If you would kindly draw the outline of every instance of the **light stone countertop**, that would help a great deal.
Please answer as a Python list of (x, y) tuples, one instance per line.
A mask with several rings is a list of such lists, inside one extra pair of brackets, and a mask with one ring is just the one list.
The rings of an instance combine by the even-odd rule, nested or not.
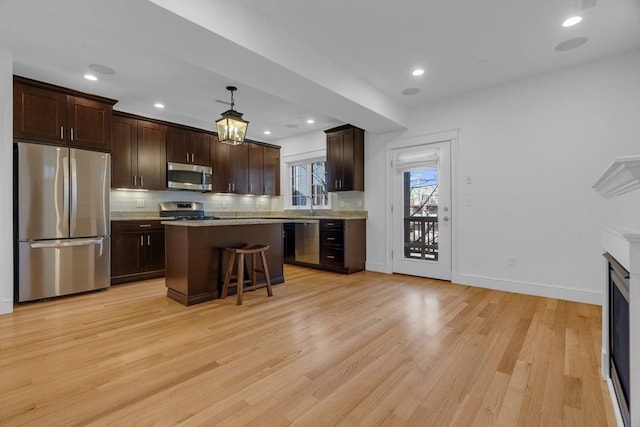
[[(273, 211), (257, 212), (206, 212), (205, 214), (209, 216), (217, 216), (224, 220), (239, 219), (281, 219), (285, 222), (295, 222), (295, 220), (345, 219), (367, 219), (367, 211), (318, 211), (312, 216), (305, 211), (299, 213), (296, 211)], [(157, 220), (167, 220), (167, 217), (160, 217), (158, 212), (146, 211), (148, 212), (137, 212), (111, 212), (111, 221), (131, 221), (138, 220), (142, 221)]]
[(259, 218), (236, 218), (232, 219), (201, 220), (175, 221), (164, 221), (160, 224), (172, 226), (195, 227), (224, 226), (249, 225), (276, 224), (291, 222), (291, 220), (281, 219)]

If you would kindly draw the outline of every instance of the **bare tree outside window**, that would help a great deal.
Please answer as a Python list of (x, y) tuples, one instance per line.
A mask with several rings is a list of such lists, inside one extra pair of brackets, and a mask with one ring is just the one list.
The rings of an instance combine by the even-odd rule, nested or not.
[(404, 173), (404, 219), (405, 244), (404, 257), (431, 260), (438, 260), (438, 169), (422, 169)]
[(307, 206), (312, 199), (313, 205), (317, 207), (327, 207), (329, 203), (326, 181), (326, 161), (319, 161), (309, 163), (292, 165), (290, 169), (291, 175), (291, 206)]

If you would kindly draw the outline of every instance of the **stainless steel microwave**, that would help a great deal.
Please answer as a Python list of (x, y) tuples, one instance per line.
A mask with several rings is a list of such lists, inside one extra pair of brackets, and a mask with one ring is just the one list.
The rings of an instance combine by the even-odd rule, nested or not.
[(180, 189), (198, 191), (202, 191), (203, 192), (212, 190), (212, 168), (207, 166), (167, 162), (167, 187), (171, 189)]

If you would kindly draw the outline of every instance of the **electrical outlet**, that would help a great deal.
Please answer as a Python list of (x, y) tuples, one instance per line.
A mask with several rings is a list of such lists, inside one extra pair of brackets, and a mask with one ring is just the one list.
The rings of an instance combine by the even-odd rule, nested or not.
[(146, 203), (145, 204), (145, 199), (136, 199), (136, 207), (140, 208), (145, 207)]
[(508, 266), (513, 267), (517, 265), (517, 261), (515, 256), (509, 256), (507, 260), (507, 264)]
[(357, 202), (357, 207), (360, 208), (362, 207), (362, 202), (363, 201), (359, 200)]

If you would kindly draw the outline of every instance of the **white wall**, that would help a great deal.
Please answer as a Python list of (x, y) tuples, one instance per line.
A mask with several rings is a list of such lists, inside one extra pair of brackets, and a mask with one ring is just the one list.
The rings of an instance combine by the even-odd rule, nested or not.
[(13, 159), (13, 131), (12, 127), (13, 123), (13, 63), (13, 56), (11, 52), (5, 49), (0, 49), (0, 193), (4, 202), (0, 204), (0, 314), (13, 312), (13, 211), (12, 207)]
[[(600, 230), (606, 217), (604, 200), (591, 187), (615, 156), (640, 154), (640, 50), (632, 53), (581, 66), (544, 74), (435, 103), (412, 113), (409, 129), (402, 138), (455, 129), (459, 130), (457, 169), (454, 181), (459, 183), (454, 189), (456, 212), (452, 212), (454, 221), (454, 282), (600, 304), (601, 255)], [(370, 135), (366, 149), (366, 182), (369, 217), (367, 233), (367, 269), (390, 271), (390, 237), (384, 233), (388, 219), (388, 198), (371, 192), (385, 184), (380, 172), (387, 168), (384, 152), (398, 135)], [(620, 215), (627, 221), (638, 222), (638, 212)], [(507, 256), (516, 256), (517, 266), (507, 267)], [(472, 176), (472, 184), (464, 184), (466, 176)], [(471, 197), (472, 206), (468, 207), (462, 202)], [(635, 207), (640, 213), (640, 201)]]

